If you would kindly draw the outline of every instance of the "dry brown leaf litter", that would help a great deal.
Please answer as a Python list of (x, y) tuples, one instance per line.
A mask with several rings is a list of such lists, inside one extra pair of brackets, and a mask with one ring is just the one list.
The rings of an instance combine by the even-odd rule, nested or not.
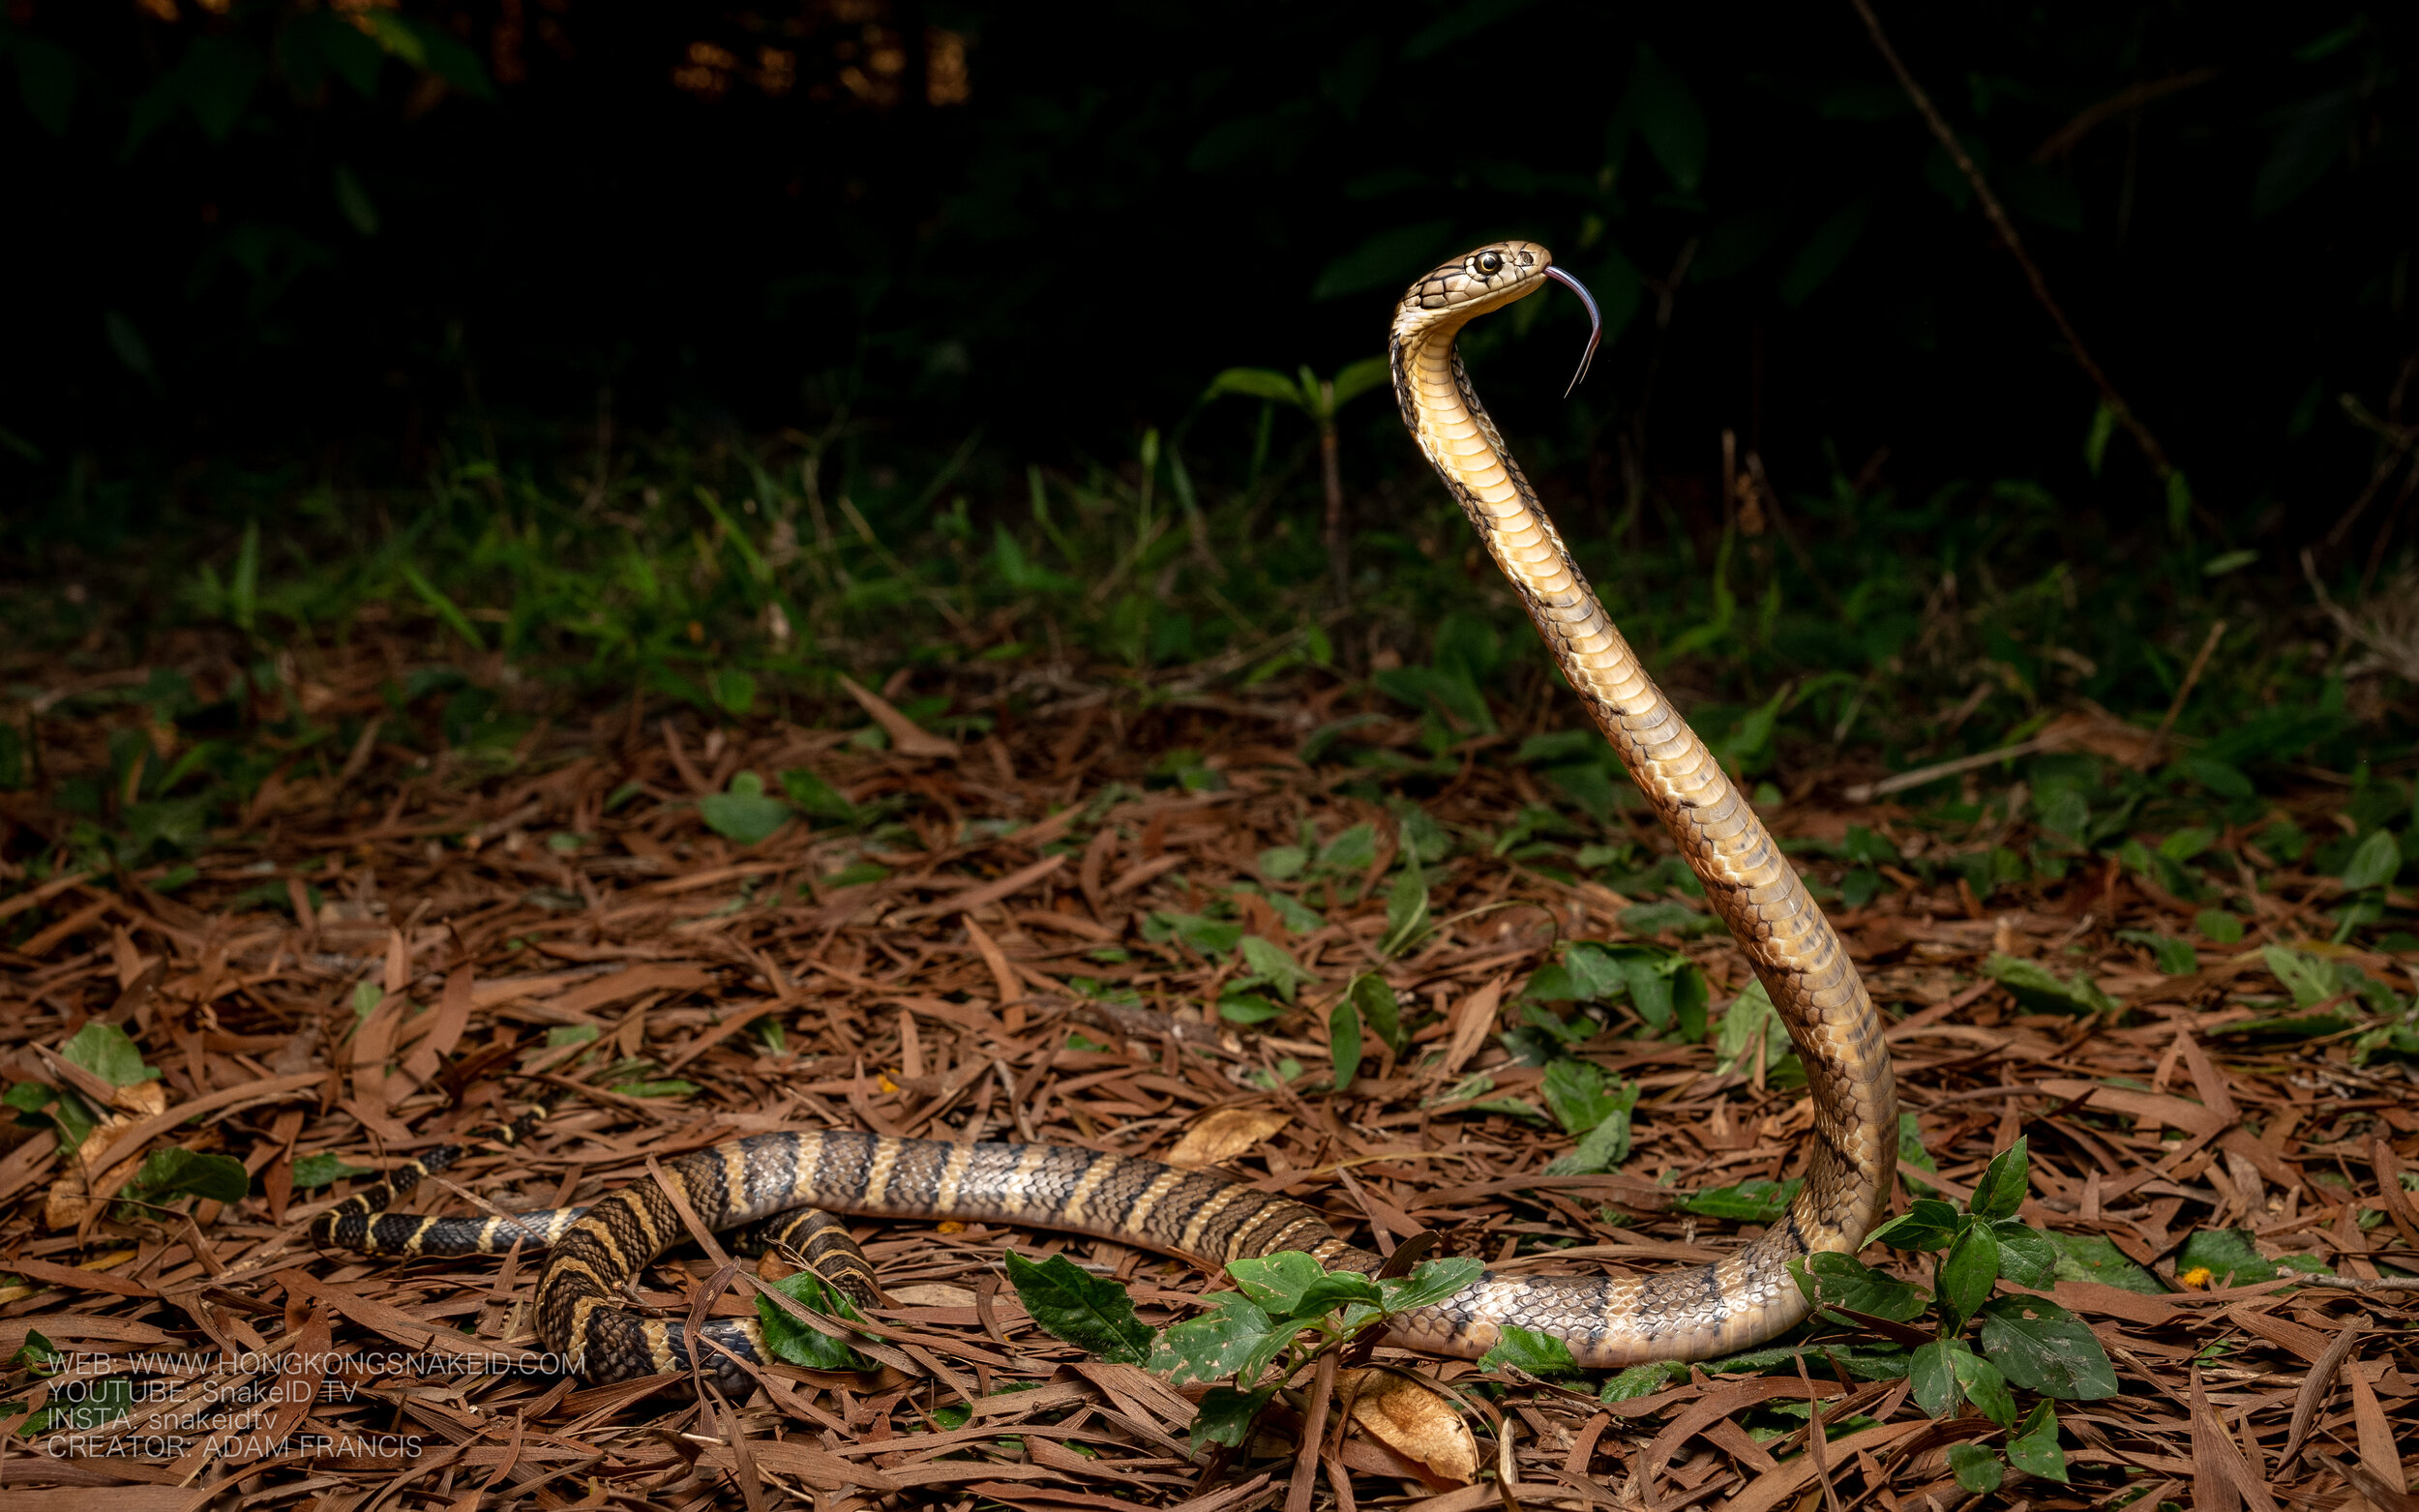
[[(555, 1206), (646, 1175), (646, 1165), (747, 1132), (842, 1127), (942, 1138), (1030, 1138), (1229, 1167), (1389, 1246), (1425, 1230), (1511, 1271), (1710, 1260), (1754, 1230), (1670, 1211), (1671, 1192), (1796, 1173), (1808, 1105), (1755, 1075), (1712, 1076), (1713, 1050), (1601, 1036), (1583, 1052), (1643, 1085), (1634, 1154), (1617, 1174), (1542, 1175), (1568, 1141), (1510, 1115), (1435, 1106), (1465, 1071), (1488, 1070), (1498, 1097), (1535, 1097), (1539, 1072), (1507, 1063), (1493, 1038), (1519, 985), (1562, 937), (1623, 938), (1619, 894), (1466, 852), (1430, 871), (1441, 932), (1399, 961), (1383, 959), (1385, 853), (1299, 936), (1264, 899), (1237, 897), (1245, 924), (1300, 961), (1317, 1009), (1358, 972), (1380, 969), (1422, 1023), (1410, 1068), (1384, 1054), (1343, 1094), (1255, 1082), (1282, 1057), (1326, 1065), (1323, 1011), (1239, 1032), (1204, 1015), (1238, 965), (1141, 936), (1150, 909), (1193, 911), (1251, 878), (1261, 847), (1389, 817), (1228, 709), (1134, 712), (1087, 695), (962, 745), (892, 729), (888, 753), (794, 726), (741, 736), (613, 715), (581, 739), (540, 730), (520, 772), (491, 779), (365, 739), (338, 780), (283, 770), (244, 815), (258, 842), (215, 848), (177, 896), (55, 878), (0, 901), (53, 920), (2, 957), (11, 1080), (75, 1081), (57, 1048), (89, 1019), (122, 1024), (163, 1077), (98, 1094), (110, 1117), (69, 1164), (41, 1132), (0, 1155), (2, 1353), (34, 1332), (98, 1360), (184, 1359), (176, 1400), (136, 1405), (134, 1428), (157, 1430), (251, 1383), (287, 1389), (171, 1456), (57, 1460), (14, 1435), (60, 1385), (16, 1373), (0, 1484), (168, 1506), (547, 1506), (1158, 1505), (1246, 1512), (1288, 1498), (1466, 1512), (1490, 1505), (1946, 1508), (1964, 1501), (1943, 1456), (1988, 1424), (1925, 1419), (1896, 1381), (1707, 1378), (1619, 1404), (1545, 1385), (1437, 1407), (1476, 1367), (1384, 1354), (1312, 1401), (1323, 1479), (1297, 1474), (1300, 1416), (1275, 1411), (1251, 1455), (1195, 1463), (1184, 1443), (1197, 1392), (1083, 1355), (1034, 1328), (998, 1277), (1000, 1249), (1068, 1254), (1128, 1283), (1146, 1322), (1180, 1318), (1211, 1278), (1125, 1246), (957, 1224), (859, 1226), (897, 1306), (881, 1317), (867, 1377), (768, 1367), (746, 1404), (704, 1398), (685, 1379), (602, 1386), (485, 1366), (535, 1349), (524, 1316), (535, 1258), (409, 1262), (313, 1252), (302, 1230), (350, 1184), (296, 1191), (294, 1161), (327, 1153), (367, 1171), (491, 1127), (547, 1089), (561, 1108), (525, 1147), (486, 1146), (416, 1195), (419, 1211)], [(2266, 1253), (2311, 1253), (2350, 1278), (2419, 1268), (2419, 1224), (2397, 1174), (2419, 1162), (2419, 1111), (2399, 1069), (2353, 1066), (2343, 1043), (2235, 1051), (2219, 1038), (2264, 940), (2306, 941), (2326, 884), (2285, 875), (2245, 944), (2168, 978), (2113, 930), (2186, 931), (2191, 908), (2113, 868), (2001, 911), (1902, 873), (1870, 907), (1836, 916), (1884, 1005), (1903, 1093), (1954, 1196), (2019, 1131), (2032, 1137), (2031, 1223), (2098, 1235), (2163, 1274), (2195, 1230), (2247, 1227)], [(2104, 1340), (2126, 1394), (2066, 1407), (2072, 1486), (2012, 1478), (1999, 1498), (2046, 1508), (2170, 1500), (2189, 1506), (2405, 1505), (2413, 1385), (2405, 1293), (2230, 1289), (2158, 1296), (2065, 1281), (2055, 1293)], [(862, 805), (894, 794), (914, 840), (876, 846), (802, 822), (744, 849), (707, 831), (689, 799), (804, 765)], [(148, 1152), (173, 1142), (240, 1157), (266, 1193), (229, 1208), (199, 1200), (131, 1219), (108, 1201)], [(2127, 1022), (2030, 1014), (1976, 971), (1986, 953), (2045, 957), (2077, 944)], [(1496, 827), (1537, 793), (1527, 775), (1473, 760), (1426, 805), (1441, 820)], [(746, 1291), (694, 1258), (652, 1267), (640, 1297), (677, 1316), (750, 1312)], [(1223, 791), (1147, 790), (1138, 751), (1204, 749)], [(1833, 835), (1890, 815), (1806, 800), (1782, 814), (1783, 832)], [(1733, 945), (1689, 944), (1723, 1003), (1748, 980)], [(1759, 1407), (1813, 1399), (1817, 1420), (1778, 1438), (1743, 1426)], [(103, 731), (51, 728), (53, 761), (100, 765)], [(303, 1385), (237, 1368), (267, 1356), (317, 1360)], [(283, 911), (231, 911), (226, 900), (282, 881)], [(2409, 962), (2363, 954), (2361, 964), (2407, 990)], [(674, 1078), (695, 1094), (642, 1097), (611, 1089)], [(387, 1355), (476, 1367), (390, 1375)], [(1410, 745), (1410, 726), (1379, 725), (1357, 740)], [(1120, 778), (1128, 792), (1084, 824), (1084, 808)], [(948, 1430), (933, 1414), (971, 1397), (972, 1420)], [(880, 697), (851, 689), (884, 726), (901, 719)], [(834, 886), (869, 859), (888, 875)]]

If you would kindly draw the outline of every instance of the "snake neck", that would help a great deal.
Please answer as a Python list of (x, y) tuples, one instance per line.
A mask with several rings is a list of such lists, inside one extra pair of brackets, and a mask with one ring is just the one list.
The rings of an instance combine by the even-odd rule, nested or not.
[(1835, 932), (1747, 801), (1677, 708), (1650, 678), (1590, 587), (1473, 389), (1454, 342), (1461, 321), (1441, 322), (1393, 333), (1389, 358), (1407, 428), (1473, 523), (1584, 705), (1675, 841), (1773, 999), (1808, 1072), (1816, 1116), (1813, 1157), (1790, 1216), (1807, 1248), (1854, 1250), (1886, 1204), (1897, 1141), (1895, 1085), (1878, 1018)]

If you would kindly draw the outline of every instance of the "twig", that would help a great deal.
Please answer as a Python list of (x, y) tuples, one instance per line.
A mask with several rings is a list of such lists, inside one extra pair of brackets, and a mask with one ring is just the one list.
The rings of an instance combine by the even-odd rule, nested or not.
[(2227, 627), (2226, 621), (2220, 619), (2213, 623), (2165, 713), (2138, 760), (2140, 769), (2147, 769), (2163, 754), (2169, 733)]
[(1339, 1356), (1331, 1350), (1321, 1357), (1304, 1412), (1304, 1422), (1295, 1468), (1285, 1504), (1286, 1512), (1309, 1512), (1320, 1460), (1319, 1447), (1324, 1436), (1339, 1364)]
[(2038, 736), (1990, 751), (1958, 757), (1904, 772), (1867, 784), (1854, 785), (1842, 789), (1842, 796), (1851, 802), (1860, 803), (2002, 761), (2050, 749), (2053, 743), (2048, 736)]
[(2035, 298), (2056, 326), (2076, 362), (2099, 391), (2101, 402), (2136, 442), (2158, 477), (2165, 483), (2176, 471), (2158, 440), (2122, 397), (2089, 352), (2079, 335), (2052, 294), (2001, 204), (1950, 126), (1896, 52), (1868, 0), (1850, 0), (1901, 87), (1973, 190), (1995, 232), (2021, 269)]
[(2332, 1273), (2296, 1273), (2280, 1279), (2289, 1285), (2297, 1287), (2314, 1287), (2361, 1292), (2419, 1291), (2419, 1276), (2383, 1276), (2375, 1278), (2360, 1278)]
[(2135, 110), (2156, 100), (2220, 77), (2220, 70), (2206, 66), (2163, 78), (2136, 83), (2083, 109), (2049, 136), (2031, 155), (2035, 163), (2047, 163), (2072, 152), (2090, 133), (2108, 120)]
[(2399, 465), (2404, 455), (2419, 440), (2419, 430), (2373, 416), (2353, 393), (2339, 395), (2339, 404), (2351, 421), (2375, 434), (2386, 444), (2364, 489), (2326, 533), (2322, 543), (2328, 550), (2338, 547)]

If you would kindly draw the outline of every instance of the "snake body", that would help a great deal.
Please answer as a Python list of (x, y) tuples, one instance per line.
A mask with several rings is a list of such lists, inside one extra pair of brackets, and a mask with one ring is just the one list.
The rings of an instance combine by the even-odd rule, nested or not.
[[(1441, 267), (1415, 284), (1397, 307), (1389, 349), (1395, 391), (1410, 431), (1477, 528), (1579, 697), (1664, 823), (1767, 989), (1806, 1066), (1815, 1112), (1806, 1179), (1782, 1221), (1723, 1261), (1639, 1278), (1484, 1276), (1456, 1296), (1393, 1319), (1389, 1343), (1429, 1353), (1476, 1358), (1513, 1324), (1560, 1339), (1589, 1368), (1708, 1358), (1756, 1345), (1801, 1320), (1807, 1309), (1787, 1263), (1811, 1252), (1855, 1250), (1885, 1201), (1896, 1145), (1894, 1078), (1878, 1017), (1835, 933), (1718, 763), (1643, 669), (1590, 590), (1476, 396), (1453, 342), (1463, 324), (1541, 288), (1552, 259), (1535, 244), (1503, 241)], [(683, 1322), (631, 1312), (625, 1292), (640, 1271), (689, 1232), (674, 1194), (707, 1229), (749, 1227), (748, 1241), (790, 1246), (859, 1300), (879, 1301), (870, 1268), (829, 1213), (1002, 1222), (1092, 1234), (1213, 1264), (1288, 1250), (1305, 1250), (1331, 1268), (1377, 1272), (1383, 1258), (1340, 1239), (1320, 1212), (1220, 1173), (1063, 1145), (930, 1141), (839, 1131), (762, 1134), (689, 1154), (582, 1208), (482, 1219), (415, 1218), (381, 1211), (384, 1201), (453, 1154), (439, 1151), (320, 1217), (321, 1240), (384, 1254), (456, 1254), (548, 1246), (533, 1315), (541, 1339), (600, 1381), (690, 1368), (693, 1345)], [(770, 1359), (754, 1320), (708, 1319), (698, 1363), (736, 1393), (752, 1384), (742, 1364)]]

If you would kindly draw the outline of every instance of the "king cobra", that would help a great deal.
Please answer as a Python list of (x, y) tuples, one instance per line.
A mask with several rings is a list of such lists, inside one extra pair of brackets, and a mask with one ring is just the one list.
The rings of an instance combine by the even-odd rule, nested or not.
[[(1511, 240), (1483, 247), (1420, 278), (1396, 306), (1389, 347), (1393, 384), (1407, 427), (1507, 576), (1567, 679), (1668, 830), (1765, 987), (1806, 1066), (1814, 1112), (1804, 1180), (1783, 1219), (1721, 1261), (1643, 1278), (1486, 1275), (1446, 1301), (1393, 1318), (1387, 1343), (1436, 1355), (1479, 1357), (1513, 1324), (1560, 1340), (1586, 1368), (1715, 1358), (1765, 1341), (1799, 1322), (1809, 1309), (1788, 1269), (1793, 1259), (1858, 1248), (1884, 1202), (1896, 1146), (1895, 1081), (1879, 1020), (1836, 934), (1747, 803), (1610, 622), (1476, 395), (1454, 341), (1465, 324), (1559, 281), (1596, 311), (1588, 292), (1538, 245)], [(747, 1228), (746, 1245), (787, 1246), (858, 1302), (881, 1305), (871, 1267), (830, 1212), (901, 1219), (1003, 1222), (1097, 1235), (1209, 1264), (1298, 1249), (1333, 1268), (1377, 1273), (1385, 1259), (1345, 1242), (1319, 1212), (1222, 1174), (1082, 1148), (1036, 1143), (960, 1142), (838, 1132), (762, 1134), (690, 1154), (587, 1206), (484, 1219), (421, 1218), (381, 1211), (395, 1194), (460, 1153), (442, 1148), (321, 1216), (314, 1232), (323, 1241), (382, 1254), (451, 1255), (551, 1246), (533, 1311), (540, 1339), (597, 1381), (691, 1369), (693, 1348), (684, 1322), (633, 1312), (627, 1290), (645, 1266), (690, 1232), (680, 1207), (708, 1229)], [(770, 1359), (755, 1321), (717, 1318), (702, 1324), (705, 1346), (695, 1361), (733, 1394), (753, 1386), (746, 1366)], [(525, 1137), (535, 1113), (506, 1131), (507, 1141)]]

